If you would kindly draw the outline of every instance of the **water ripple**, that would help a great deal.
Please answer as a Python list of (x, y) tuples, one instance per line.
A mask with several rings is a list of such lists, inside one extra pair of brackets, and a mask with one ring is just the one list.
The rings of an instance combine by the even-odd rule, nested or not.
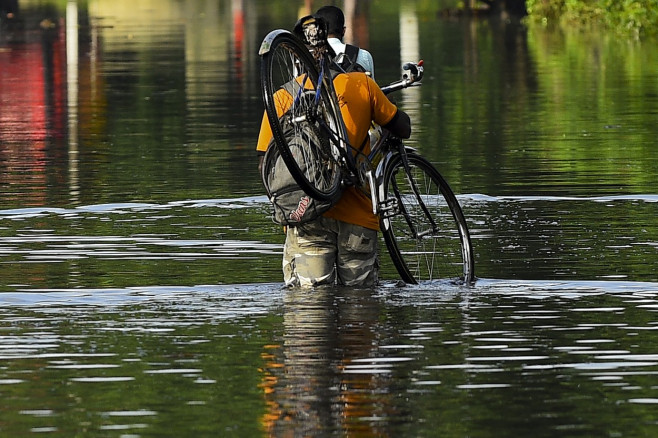
[(527, 195), (521, 196), (493, 196), (474, 193), (476, 194), (462, 194), (457, 197), (466, 203), (477, 202), (493, 203), (500, 202), (529, 202), (544, 201), (548, 202), (565, 201), (575, 201), (582, 202), (586, 201), (601, 202), (630, 201), (638, 201), (650, 203), (658, 202), (658, 194), (636, 194), (622, 195), (600, 196), (587, 197), (585, 196), (578, 197), (568, 196), (549, 196), (545, 195), (539, 196), (531, 196)]
[(123, 214), (157, 210), (168, 210), (180, 207), (191, 208), (216, 208), (235, 209), (246, 208), (258, 204), (266, 204), (269, 202), (266, 196), (250, 196), (239, 198), (225, 198), (197, 200), (174, 201), (163, 204), (128, 202), (96, 204), (71, 208), (39, 207), (5, 209), (0, 211), (0, 218), (5, 219), (24, 219), (52, 215), (67, 216), (88, 213), (117, 214)]

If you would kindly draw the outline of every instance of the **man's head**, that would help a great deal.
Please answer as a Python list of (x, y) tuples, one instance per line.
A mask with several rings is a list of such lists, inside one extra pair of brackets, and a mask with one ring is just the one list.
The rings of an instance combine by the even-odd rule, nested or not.
[(324, 6), (319, 9), (318, 10), (315, 15), (324, 18), (328, 25), (328, 33), (330, 37), (336, 37), (342, 39), (345, 32), (345, 20), (344, 15), (341, 9), (335, 6), (329, 6)]

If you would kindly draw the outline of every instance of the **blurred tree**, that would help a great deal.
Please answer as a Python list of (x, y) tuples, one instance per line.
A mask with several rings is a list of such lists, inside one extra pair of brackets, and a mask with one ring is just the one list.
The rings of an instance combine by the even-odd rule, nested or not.
[(634, 35), (638, 37), (648, 34), (655, 34), (658, 30), (658, 0), (527, 0), (526, 4), (528, 13), (531, 19), (545, 23), (577, 24), (591, 26), (603, 26), (620, 32)]
[(527, 15), (526, 6), (526, 0), (466, 0), (464, 3), (466, 10), (471, 11), (479, 8), (479, 5), (486, 4), (488, 8), (486, 9), (491, 13), (500, 13), (505, 12), (517, 16), (523, 16)]

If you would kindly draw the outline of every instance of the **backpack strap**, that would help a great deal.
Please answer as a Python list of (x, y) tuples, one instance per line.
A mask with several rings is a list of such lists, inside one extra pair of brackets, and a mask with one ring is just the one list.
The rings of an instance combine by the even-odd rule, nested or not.
[(346, 72), (350, 72), (354, 71), (359, 72), (366, 72), (365, 68), (357, 62), (360, 49), (360, 47), (349, 44), (345, 44), (345, 51), (341, 62), (341, 66)]
[(346, 44), (345, 49), (345, 56), (347, 56), (353, 65), (354, 63), (355, 65), (358, 57), (359, 50), (360, 50), (358, 46), (355, 46), (350, 44)]

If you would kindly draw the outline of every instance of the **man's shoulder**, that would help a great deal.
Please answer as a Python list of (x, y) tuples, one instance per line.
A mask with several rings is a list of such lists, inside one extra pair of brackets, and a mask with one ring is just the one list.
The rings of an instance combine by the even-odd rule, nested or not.
[(361, 47), (359, 47), (360, 52), (362, 52), (366, 55), (372, 57), (371, 53), (368, 50)]
[(340, 39), (332, 37), (328, 38), (327, 37), (327, 41), (336, 54), (343, 53), (345, 49), (345, 45)]
[(362, 48), (359, 48), (359, 59), (361, 59), (366, 60), (372, 67), (373, 62), (373, 58), (371, 53), (367, 50)]

